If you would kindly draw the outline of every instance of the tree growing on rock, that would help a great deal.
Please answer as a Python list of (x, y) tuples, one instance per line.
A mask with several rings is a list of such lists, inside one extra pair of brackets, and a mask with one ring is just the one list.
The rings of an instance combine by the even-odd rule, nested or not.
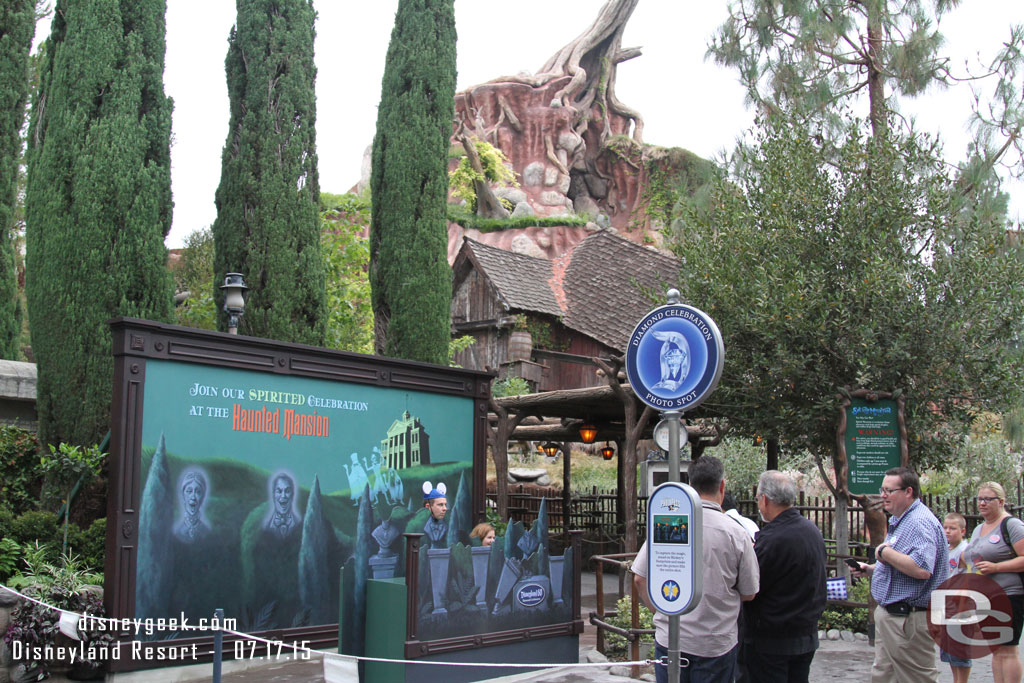
[(18, 355), (18, 342), (23, 314), (18, 291), (13, 234), (14, 220), (22, 145), (21, 131), (24, 123), (26, 102), (29, 90), (29, 56), (35, 29), (35, 0), (17, 0), (0, 5), (0, 358), (15, 359)]
[(172, 103), (163, 91), (166, 4), (164, 0), (96, 0), (84, 3), (58, 0), (41, 70), (39, 92), (33, 103), (28, 145), (26, 290), (38, 368), (38, 400), (41, 439), (50, 443), (98, 443), (109, 427), (113, 364), (108, 319), (122, 315), (165, 321), (170, 320), (173, 291), (164, 241), (171, 224), (170, 154), (169, 149)]
[(456, 74), (456, 36), (453, 0), (400, 0), (386, 60), (372, 158), (371, 189), (372, 205), (370, 278), (375, 322), (375, 347), (378, 354), (441, 364), (447, 363), (450, 332), (451, 273), (447, 260), (447, 155), (453, 115)]
[[(315, 11), (310, 0), (239, 0), (236, 24), (230, 36), (226, 67), (231, 113), (229, 130), (222, 156), (222, 176), (216, 195), (218, 215), (212, 229), (215, 240), (215, 286), (229, 272), (242, 272), (249, 289), (240, 333), (322, 346), (324, 340), (326, 315), (324, 266), (321, 255), (318, 176), (315, 137), (316, 110), (314, 48)], [(214, 289), (220, 329), (226, 329), (222, 290)]]

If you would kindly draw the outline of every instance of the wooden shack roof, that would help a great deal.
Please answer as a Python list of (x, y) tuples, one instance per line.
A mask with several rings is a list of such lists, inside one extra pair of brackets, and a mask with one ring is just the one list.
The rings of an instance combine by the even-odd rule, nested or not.
[(506, 309), (539, 313), (560, 317), (563, 325), (620, 352), (625, 350), (629, 335), (635, 324), (655, 305), (644, 291), (662, 293), (677, 282), (680, 265), (678, 260), (619, 237), (608, 231), (598, 231), (587, 237), (558, 263), (489, 246), (467, 238), (453, 265), (456, 287), (466, 276), (470, 267), (475, 267), (492, 286)]

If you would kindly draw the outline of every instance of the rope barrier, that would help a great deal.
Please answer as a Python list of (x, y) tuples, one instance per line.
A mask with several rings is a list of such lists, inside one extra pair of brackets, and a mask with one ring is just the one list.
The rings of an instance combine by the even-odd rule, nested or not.
[[(350, 655), (311, 649), (297, 643), (272, 640), (224, 627), (216, 628), (212, 626), (189, 626), (182, 624), (174, 630), (193, 630), (216, 631), (275, 647), (279, 651), (283, 649), (291, 649), (297, 657), (301, 654), (305, 659), (314, 655), (351, 662), (365, 661), (381, 663), (494, 668), (521, 668), (538, 669), (561, 668), (608, 668), (616, 666), (643, 666), (667, 662), (651, 659), (621, 662), (538, 663), (443, 662), (412, 659), (395, 659)], [(8, 587), (0, 585), (1, 589), (22, 599), (60, 613), (62, 619), (65, 615), (97, 622), (101, 621), (119, 626), (125, 624), (139, 625), (145, 623), (159, 623), (149, 620), (125, 619), (102, 617), (95, 615), (83, 614), (53, 606)]]

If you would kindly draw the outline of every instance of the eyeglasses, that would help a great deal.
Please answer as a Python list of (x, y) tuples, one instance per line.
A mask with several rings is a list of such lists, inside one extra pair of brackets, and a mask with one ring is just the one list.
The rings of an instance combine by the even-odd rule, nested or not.
[(890, 495), (898, 491), (903, 491), (911, 487), (901, 487), (893, 489), (883, 487), (879, 489), (881, 495)]
[(1001, 500), (999, 497), (990, 497), (978, 496), (977, 499), (978, 503), (990, 503), (994, 501)]

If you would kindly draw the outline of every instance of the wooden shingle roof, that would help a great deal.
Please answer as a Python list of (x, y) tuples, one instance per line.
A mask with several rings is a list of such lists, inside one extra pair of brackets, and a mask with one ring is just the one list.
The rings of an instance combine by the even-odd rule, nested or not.
[[(549, 283), (553, 274), (552, 262), (546, 259), (527, 256), (491, 246), (466, 238), (464, 242), (463, 253), (468, 250), (468, 257), (474, 262), (491, 284), (507, 309), (512, 309), (561, 316), (563, 313), (556, 300)], [(458, 260), (453, 267), (459, 270)]]
[(540, 313), (558, 317), (564, 325), (621, 352), (625, 350), (629, 335), (639, 320), (656, 305), (642, 292), (644, 288), (663, 298), (665, 291), (676, 284), (680, 268), (678, 260), (634, 243), (606, 231), (600, 231), (588, 236), (568, 254), (564, 274), (550, 260), (527, 256), (487, 245), (467, 238), (453, 266), (457, 279), (471, 262), (493, 286), (506, 309)]
[(575, 248), (565, 274), (564, 285), (568, 308), (562, 323), (620, 351), (624, 351), (630, 334), (641, 318), (656, 305), (643, 292), (641, 287), (654, 292), (661, 300), (668, 288), (676, 286), (680, 268), (678, 260), (611, 234), (605, 230), (589, 236)]

